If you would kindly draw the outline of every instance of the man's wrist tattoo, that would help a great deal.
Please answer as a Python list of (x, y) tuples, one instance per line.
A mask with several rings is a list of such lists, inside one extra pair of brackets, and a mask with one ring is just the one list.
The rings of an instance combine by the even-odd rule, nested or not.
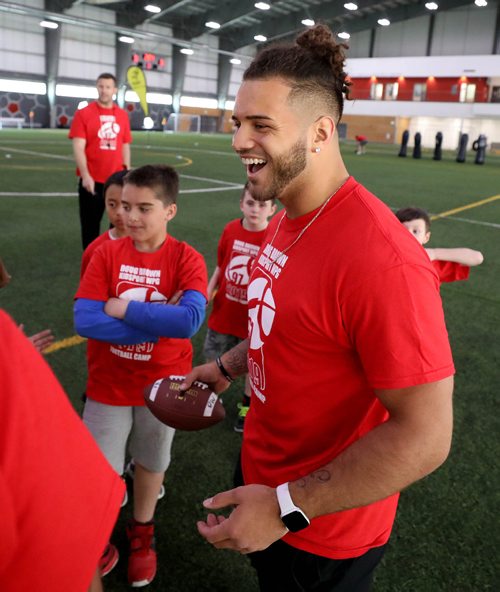
[(331, 472), (326, 469), (320, 469), (311, 473), (307, 476), (297, 481), (296, 482), (297, 487), (301, 488), (305, 488), (308, 484), (312, 482), (321, 483), (325, 483), (330, 481), (331, 477)]

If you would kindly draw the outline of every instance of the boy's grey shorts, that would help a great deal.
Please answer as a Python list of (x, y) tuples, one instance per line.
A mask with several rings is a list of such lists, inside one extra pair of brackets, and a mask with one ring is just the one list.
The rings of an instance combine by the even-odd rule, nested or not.
[(134, 460), (149, 471), (158, 473), (166, 470), (170, 463), (170, 452), (175, 430), (167, 426), (154, 417), (146, 406), (116, 406), (99, 403), (87, 397), (83, 414), (83, 421), (93, 436), (104, 455), (118, 474), (122, 475), (124, 471), (127, 446), (128, 441), (128, 451)]
[(240, 343), (243, 339), (232, 335), (219, 333), (209, 328), (208, 327), (203, 348), (203, 354), (206, 361), (214, 360)]

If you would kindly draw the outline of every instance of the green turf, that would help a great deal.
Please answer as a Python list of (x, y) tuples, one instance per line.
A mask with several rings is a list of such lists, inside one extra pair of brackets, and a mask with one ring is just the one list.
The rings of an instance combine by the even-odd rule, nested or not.
[[(500, 204), (500, 199), (434, 222), (430, 246), (467, 246), (481, 250), (486, 258), (482, 266), (473, 270), (469, 281), (443, 286), (442, 293), (457, 370), (455, 396), (455, 433), (451, 457), (439, 471), (403, 492), (396, 524), (386, 557), (376, 575), (375, 592), (470, 592), (498, 589), (496, 578), (499, 542), (497, 519), (500, 512), (498, 459), (500, 455), (498, 406), (500, 323), (499, 268)], [(0, 131), (0, 192), (19, 192), (21, 196), (0, 196), (0, 254), (14, 279), (0, 294), (0, 304), (31, 333), (51, 326), (58, 340), (73, 335), (71, 304), (78, 280), (81, 251), (76, 196), (44, 197), (22, 195), (28, 192), (69, 193), (76, 189), (70, 142), (62, 131)], [(194, 522), (204, 514), (200, 503), (205, 497), (231, 486), (233, 466), (239, 450), (240, 438), (232, 429), (241, 384), (224, 396), (229, 420), (203, 433), (178, 433), (174, 442), (173, 461), (166, 482), (167, 495), (158, 505), (159, 574), (149, 590), (189, 592), (256, 591), (256, 580), (245, 558), (232, 553), (214, 550), (198, 536)], [(342, 147), (348, 170), (390, 206), (419, 205), (436, 214), (500, 194), (500, 158), (488, 155), (485, 166), (474, 165), (472, 153), (465, 164), (456, 164), (453, 153), (445, 153), (443, 162), (434, 162), (426, 151), (422, 160), (396, 158), (398, 147), (369, 144), (366, 156), (355, 156), (353, 143)], [(133, 165), (162, 162), (179, 166), (182, 190), (219, 186), (194, 176), (235, 183), (244, 183), (244, 170), (231, 150), (229, 136), (144, 134), (135, 133), (132, 153)], [(172, 234), (191, 243), (205, 255), (210, 273), (214, 265), (218, 238), (225, 223), (238, 215), (238, 189), (228, 191), (182, 194), (179, 200), (179, 214), (169, 227)], [(47, 359), (78, 409), (85, 382), (84, 345), (80, 345), (48, 354)], [(107, 592), (128, 591), (124, 560), (106, 579)], [(123, 527), (130, 508), (123, 511), (114, 537), (125, 555)], [(194, 340), (198, 360), (205, 329)]]

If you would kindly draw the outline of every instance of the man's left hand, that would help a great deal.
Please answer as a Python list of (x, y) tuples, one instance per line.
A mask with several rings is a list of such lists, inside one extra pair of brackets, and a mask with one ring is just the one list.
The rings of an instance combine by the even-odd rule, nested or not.
[(222, 492), (207, 500), (203, 504), (206, 509), (217, 510), (232, 506), (233, 510), (227, 518), (220, 515), (208, 514), (206, 521), (198, 521), (197, 527), (200, 534), (211, 544), (220, 549), (231, 549), (245, 554), (265, 549), (286, 534), (287, 530), (280, 518), (280, 512), (275, 488), (253, 484)]

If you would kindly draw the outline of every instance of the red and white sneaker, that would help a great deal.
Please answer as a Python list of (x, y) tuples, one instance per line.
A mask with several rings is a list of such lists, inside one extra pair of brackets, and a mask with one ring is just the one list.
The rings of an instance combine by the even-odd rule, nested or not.
[(99, 569), (101, 577), (103, 577), (110, 573), (117, 563), (119, 559), (119, 555), (118, 551), (116, 547), (110, 543), (108, 543), (99, 561)]
[(154, 578), (156, 574), (157, 564), (157, 555), (155, 550), (154, 521), (144, 524), (131, 520), (127, 526), (127, 536), (129, 540), (130, 548), (130, 552), (128, 564), (128, 578), (129, 584), (133, 587), (140, 587), (148, 585)]

